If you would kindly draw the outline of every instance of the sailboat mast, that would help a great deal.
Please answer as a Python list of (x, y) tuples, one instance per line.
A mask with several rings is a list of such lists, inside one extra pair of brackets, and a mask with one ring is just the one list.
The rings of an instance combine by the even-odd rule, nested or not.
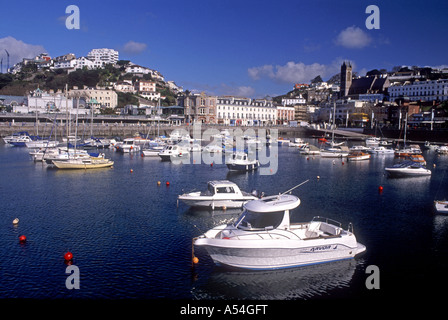
[(336, 102), (334, 102), (333, 113), (333, 117), (332, 121), (333, 119), (332, 134), (332, 148), (334, 145), (334, 135), (335, 123), (336, 107)]

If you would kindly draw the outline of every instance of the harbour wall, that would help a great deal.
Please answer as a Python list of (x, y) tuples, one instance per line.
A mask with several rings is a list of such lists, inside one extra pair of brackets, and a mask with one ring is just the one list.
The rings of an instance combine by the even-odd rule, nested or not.
[[(4, 137), (20, 131), (26, 131), (32, 135), (37, 135), (44, 137), (52, 136), (59, 140), (63, 137), (66, 137), (68, 132), (81, 138), (87, 138), (92, 135), (98, 137), (114, 137), (125, 138), (134, 136), (138, 134), (149, 134), (150, 137), (161, 135), (169, 136), (172, 131), (176, 129), (183, 129), (193, 136), (193, 126), (185, 125), (168, 125), (164, 124), (158, 126), (154, 123), (93, 123), (93, 125), (88, 121), (80, 121), (77, 128), (72, 123), (68, 128), (66, 123), (59, 123), (55, 124), (48, 122), (43, 123), (39, 121), (36, 126), (36, 122), (0, 122), (0, 136)], [(298, 137), (305, 138), (331, 137), (332, 131), (327, 129), (315, 129), (307, 127), (294, 127), (280, 126), (258, 127), (248, 127), (201, 124), (200, 129), (202, 134), (207, 129), (213, 128), (219, 131), (226, 129), (230, 131), (237, 129), (241, 129), (243, 133), (247, 130), (251, 128), (256, 135), (261, 130), (265, 130), (268, 134), (273, 130), (277, 130), (278, 136), (289, 139)], [(411, 142), (422, 143), (426, 141), (438, 143), (448, 143), (448, 130), (421, 130), (411, 129), (407, 131), (407, 141)], [(335, 138), (349, 140), (362, 140), (371, 135), (375, 135), (375, 129), (359, 129), (351, 130), (337, 129), (335, 132)], [(376, 131), (376, 136), (382, 137), (395, 140), (403, 140), (403, 130), (393, 129), (382, 129), (380, 135)]]

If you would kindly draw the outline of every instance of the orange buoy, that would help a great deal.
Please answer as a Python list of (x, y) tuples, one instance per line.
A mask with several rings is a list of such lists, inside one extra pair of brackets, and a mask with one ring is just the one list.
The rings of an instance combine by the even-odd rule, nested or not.
[(130, 169), (131, 174), (133, 171), (133, 169)]
[(26, 242), (26, 236), (25, 235), (21, 235), (19, 238), (19, 242), (22, 243)]
[(192, 260), (194, 264), (196, 264), (200, 261), (199, 260), (195, 255), (195, 258), (194, 256)]
[(70, 252), (68, 252), (64, 254), (64, 259), (67, 261), (71, 261), (73, 258), (73, 254)]

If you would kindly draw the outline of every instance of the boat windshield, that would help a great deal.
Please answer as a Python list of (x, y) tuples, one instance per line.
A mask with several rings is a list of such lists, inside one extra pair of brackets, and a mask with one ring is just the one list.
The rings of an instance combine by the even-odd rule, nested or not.
[(255, 231), (270, 229), (274, 229), (279, 226), (283, 219), (284, 211), (268, 212), (257, 212), (245, 210), (238, 219), (235, 223), (234, 226), (240, 229), (246, 230)]

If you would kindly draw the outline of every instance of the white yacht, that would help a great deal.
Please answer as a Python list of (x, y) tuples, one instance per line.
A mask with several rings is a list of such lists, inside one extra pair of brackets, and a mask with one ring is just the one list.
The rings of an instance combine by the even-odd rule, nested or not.
[(212, 209), (225, 207), (228, 208), (240, 208), (248, 201), (258, 199), (255, 195), (240, 190), (240, 188), (234, 183), (227, 180), (215, 180), (208, 182), (207, 189), (206, 191), (199, 191), (187, 193), (178, 196), (178, 199), (190, 206), (199, 207), (208, 207)]
[(158, 155), (161, 159), (165, 161), (170, 160), (174, 158), (184, 158), (189, 157), (190, 153), (189, 151), (189, 147), (183, 147), (179, 145), (166, 145), (164, 149), (160, 151)]
[(357, 242), (351, 223), (347, 229), (343, 229), (339, 223), (326, 218), (316, 217), (310, 222), (290, 223), (290, 211), (300, 206), (300, 199), (293, 195), (282, 194), (251, 201), (245, 204), (243, 214), (232, 224), (220, 225), (193, 239), (194, 246), (205, 248), (216, 264), (252, 270), (264, 270), (288, 268), (353, 258), (358, 254), (366, 250), (365, 246)]
[(126, 153), (137, 152), (141, 150), (141, 148), (140, 143), (137, 142), (135, 138), (125, 138), (122, 143), (117, 143), (115, 146), (118, 152)]
[(56, 147), (59, 145), (59, 141), (53, 140), (36, 140), (34, 141), (29, 141), (25, 142), (25, 146), (29, 149), (47, 148), (51, 148)]
[(348, 147), (344, 146), (336, 146), (334, 147), (320, 150), (320, 153), (321, 157), (328, 158), (338, 158), (347, 157), (349, 153), (349, 151)]
[(431, 170), (425, 168), (424, 166), (417, 162), (409, 161), (404, 161), (406, 162), (399, 163), (394, 165), (390, 167), (386, 167), (385, 170), (391, 177), (407, 177), (424, 176), (431, 175)]
[(260, 165), (258, 160), (254, 159), (254, 160), (249, 159), (248, 154), (244, 152), (235, 152), (234, 154), (233, 152), (231, 159), (226, 160), (226, 164), (229, 170), (240, 171), (249, 171), (256, 170), (259, 166)]
[(434, 204), (435, 208), (436, 209), (438, 213), (448, 214), (448, 201), (441, 200), (437, 200), (433, 202), (435, 203)]
[(395, 152), (395, 150), (390, 148), (387, 148), (383, 146), (375, 146), (377, 147), (373, 147), (366, 151), (373, 154), (394, 154)]

